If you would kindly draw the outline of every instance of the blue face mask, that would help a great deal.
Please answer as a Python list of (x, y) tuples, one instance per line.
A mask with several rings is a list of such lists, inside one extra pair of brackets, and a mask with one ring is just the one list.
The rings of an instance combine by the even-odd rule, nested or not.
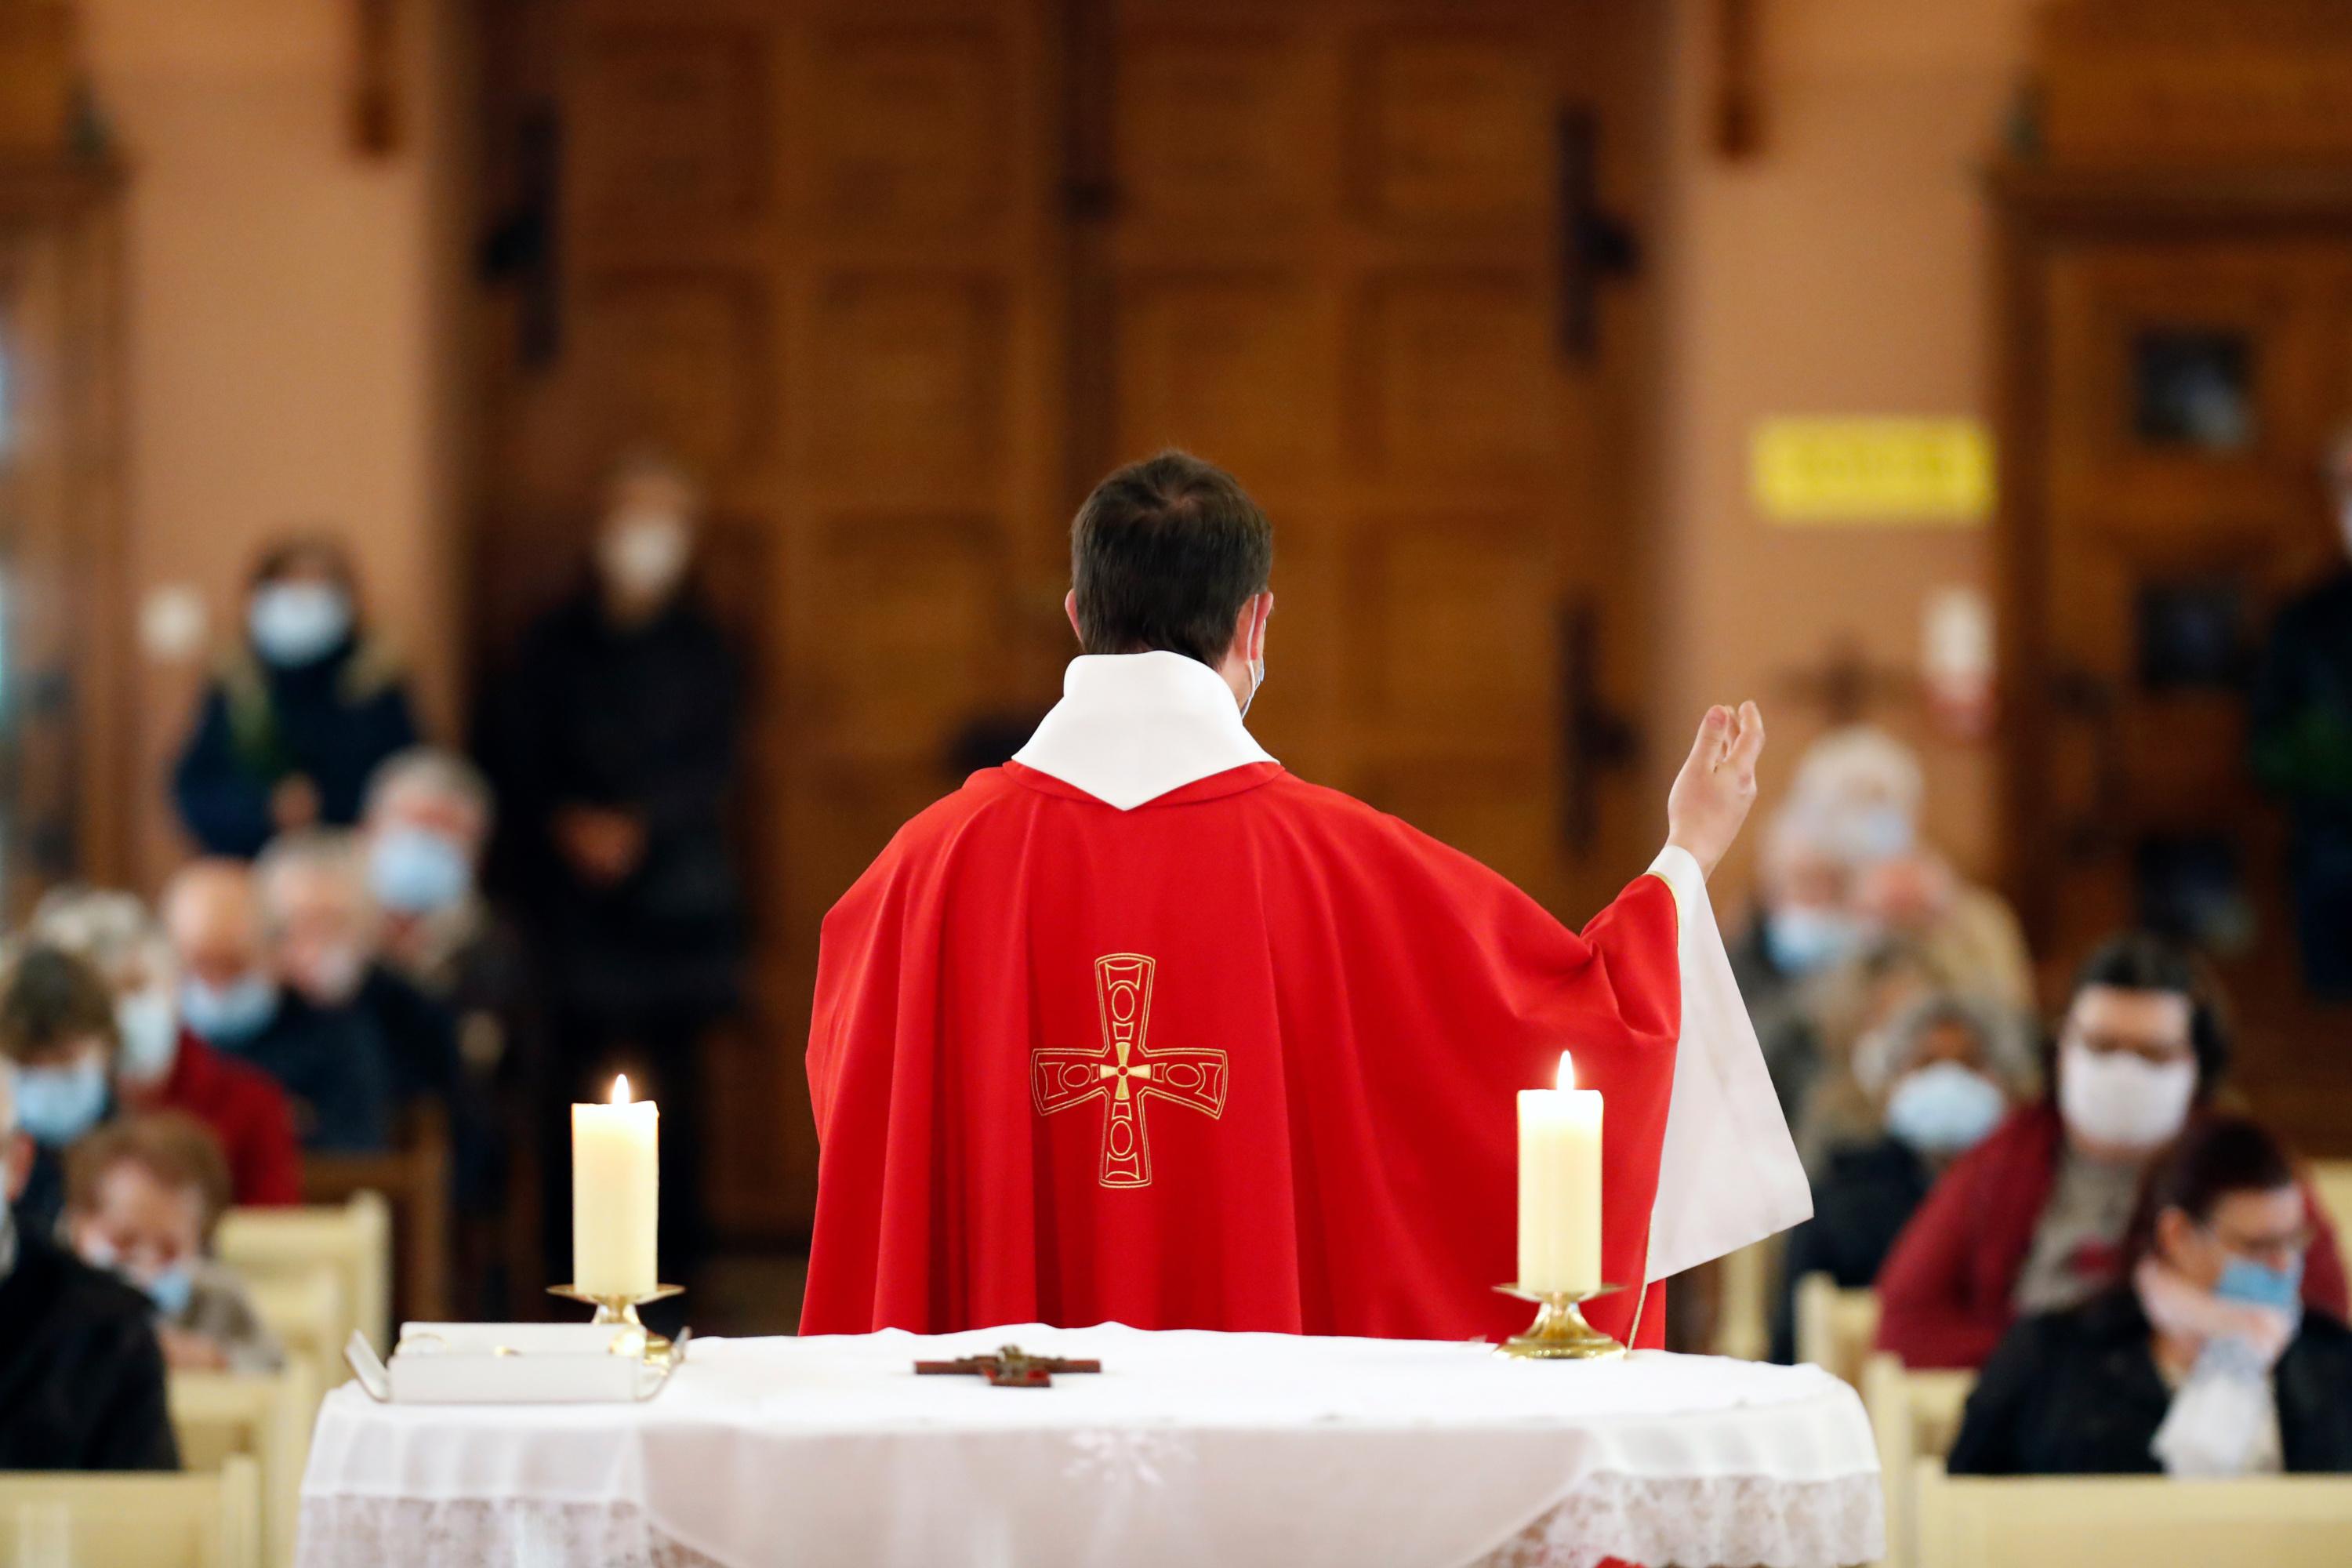
[(1857, 950), (1865, 937), (1865, 928), (1858, 919), (1837, 910), (1816, 906), (1790, 906), (1767, 911), (1762, 933), (1767, 951), (1776, 967), (1787, 974), (1805, 975), (1828, 967)]
[(233, 1049), (252, 1040), (265, 1030), (276, 1016), (279, 1003), (278, 987), (264, 974), (249, 974), (226, 986), (216, 988), (193, 976), (183, 982), (180, 1014), (189, 1028), (213, 1045)]
[(256, 648), (270, 664), (283, 668), (308, 665), (334, 651), (348, 637), (353, 625), (350, 600), (341, 590), (325, 582), (279, 581), (256, 589), (248, 607), (248, 631)]
[(1956, 1153), (1975, 1145), (1997, 1125), (2006, 1110), (2005, 1097), (1994, 1082), (1955, 1061), (1938, 1062), (1903, 1077), (1889, 1096), (1885, 1115), (1886, 1129), (1895, 1138), (1926, 1154), (1941, 1156)]
[(2287, 1267), (2278, 1269), (2244, 1258), (2231, 1257), (2212, 1292), (2219, 1299), (2241, 1301), (2291, 1314), (2298, 1313), (2304, 1258), (2298, 1254)]
[(54, 1149), (72, 1143), (103, 1119), (109, 1100), (105, 1061), (97, 1054), (85, 1054), (69, 1067), (31, 1068), (12, 1065), (10, 1069), (17, 1125), (38, 1144)]
[(471, 866), (464, 850), (444, 835), (411, 826), (390, 829), (375, 841), (370, 858), (370, 882), (376, 898), (387, 909), (404, 914), (430, 913), (454, 906), (465, 897), (471, 884)]
[(184, 1313), (192, 1300), (194, 1283), (193, 1272), (183, 1263), (146, 1279), (131, 1281), (145, 1292), (152, 1301), (161, 1316), (166, 1319), (177, 1319)]
[(1916, 843), (1916, 825), (1910, 814), (1898, 805), (1877, 804), (1856, 812), (1844, 826), (1843, 832), (1849, 845), (1864, 859), (1875, 861), (1908, 854)]

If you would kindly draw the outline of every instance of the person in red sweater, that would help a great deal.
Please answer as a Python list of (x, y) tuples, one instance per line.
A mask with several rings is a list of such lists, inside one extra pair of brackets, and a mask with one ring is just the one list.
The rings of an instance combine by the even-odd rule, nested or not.
[(301, 1201), (300, 1165), (290, 1110), (284, 1092), (264, 1070), (222, 1055), (181, 1024), (175, 996), (176, 965), (167, 934), (137, 898), (127, 892), (69, 885), (51, 891), (36, 909), (29, 931), (33, 939), (73, 952), (93, 966), (114, 993), (120, 1043), (114, 1070), (116, 1098), (130, 1110), (179, 1110), (201, 1121), (215, 1134), (229, 1164), (233, 1203), (241, 1205), (285, 1205)]
[[(2171, 943), (2143, 932), (2111, 939), (2079, 973), (2058, 1041), (2053, 1094), (2019, 1110), (1947, 1171), (1900, 1235), (1875, 1283), (1881, 1311), (1877, 1343), (1913, 1367), (1978, 1368), (2021, 1315), (2073, 1308), (2116, 1281), (2126, 1232), (2147, 1167), (2205, 1108), (2226, 1069), (2230, 1047), (2216, 999), (2195, 960)], [(2342, 1318), (2347, 1309), (2347, 1279), (2333, 1229), (2306, 1184), (2304, 1194), (2315, 1234), (2301, 1287), (2305, 1302)]]

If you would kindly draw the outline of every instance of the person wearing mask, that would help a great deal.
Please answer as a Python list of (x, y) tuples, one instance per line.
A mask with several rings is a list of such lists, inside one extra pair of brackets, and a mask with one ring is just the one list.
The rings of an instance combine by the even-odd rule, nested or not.
[(0, 1072), (0, 1470), (173, 1470), (180, 1464), (166, 1399), (165, 1366), (152, 1323), (150, 1299), (107, 1272), (91, 1268), (50, 1240), (48, 1231), (17, 1224), (12, 1209), (30, 1170), (33, 1145), (17, 1123), (13, 1075)]
[[(2116, 1280), (2135, 1195), (2151, 1161), (2209, 1100), (2226, 1069), (2229, 1046), (2219, 1005), (2194, 958), (2163, 938), (2135, 932), (2113, 939), (2092, 956), (2079, 974), (2060, 1033), (2053, 1093), (2015, 1113), (1949, 1168), (1899, 1237), (1876, 1281), (1881, 1309), (1878, 1345), (1915, 1367), (1979, 1367), (2018, 1317), (2078, 1306)], [(2340, 1316), (2346, 1308), (2346, 1280), (2333, 1230), (2322, 1223), (2308, 1257), (2303, 1299)]]
[(2342, 550), (2326, 575), (2282, 607), (2250, 691), (2250, 731), (2254, 772), (2265, 788), (2287, 808), (2292, 830), (2287, 866), (2305, 984), (2318, 998), (2336, 1001), (2352, 1000), (2352, 427), (2336, 437), (2323, 471), (2328, 510)]
[(1862, 949), (1872, 934), (1868, 923), (1852, 909), (1852, 872), (1822, 813), (1792, 801), (1775, 813), (1762, 837), (1758, 900), (1742, 939), (1729, 951), (1734, 973), (1751, 1015), (1760, 1020), (1810, 977), (1827, 971)]
[(186, 829), (207, 855), (250, 858), (277, 833), (319, 825), (349, 826), (358, 820), (366, 779), (385, 758), (416, 742), (416, 730), (401, 669), (382, 643), (365, 631), (360, 618), (354, 572), (341, 543), (315, 536), (279, 543), (264, 552), (252, 577), (246, 605), (246, 637), (223, 664), (206, 692), (173, 774), (174, 795)]
[(16, 1125), (33, 1148), (31, 1165), (14, 1200), (17, 1223), (26, 1229), (47, 1235), (58, 1222), (64, 1200), (64, 1152), (113, 1113), (110, 1075), (118, 1040), (112, 997), (95, 972), (79, 959), (57, 948), (34, 944), (16, 954), (0, 986), (0, 1058), (12, 1083)]
[(1801, 758), (1790, 794), (1791, 809), (1810, 814), (1819, 825), (1820, 836), (1851, 877), (1848, 912), (1869, 927), (1923, 947), (1962, 989), (2022, 1011), (2034, 1005), (2033, 975), (2021, 925), (2000, 895), (1966, 880), (1919, 834), (1926, 781), (1916, 754), (1895, 737), (1874, 727), (1857, 725), (1832, 731), (1815, 742)]
[(1993, 1004), (1944, 991), (1923, 995), (1864, 1037), (1855, 1053), (1855, 1071), (1879, 1110), (1880, 1130), (1874, 1137), (1832, 1147), (1824, 1173), (1813, 1182), (1813, 1216), (1789, 1233), (1773, 1332), (1774, 1360), (1794, 1359), (1794, 1285), (1809, 1273), (1827, 1273), (1843, 1289), (1870, 1287), (1896, 1238), (1944, 1169), (1987, 1136), (2034, 1089), (2035, 1064), (2023, 1018)]
[[(738, 666), (723, 635), (690, 580), (699, 495), (675, 464), (643, 456), (622, 464), (610, 481), (594, 545), (593, 581), (539, 623), (526, 639), (495, 736), (497, 776), (518, 877), (518, 901), (541, 951), (554, 1058), (534, 1096), (546, 1120), (540, 1146), (560, 1150), (568, 1103), (603, 1097), (616, 1068), (663, 1105), (661, 1217), (665, 1258), (689, 1272), (700, 1247), (701, 1044), (713, 1025), (737, 1007), (745, 934), (738, 865), (729, 819), (738, 757)], [(552, 1262), (570, 1237), (566, 1166), (548, 1162), (546, 1239)]]
[(52, 889), (36, 907), (27, 930), (30, 940), (74, 952), (90, 964), (113, 994), (119, 1045), (114, 1062), (114, 1091), (121, 1107), (131, 1112), (174, 1110), (192, 1115), (209, 1128), (226, 1157), (233, 1203), (250, 1206), (291, 1205), (302, 1201), (299, 1156), (286, 1094), (265, 1071), (215, 1050), (181, 1021), (177, 969), (168, 934), (140, 900), (128, 892), (70, 885)]
[(2195, 1125), (2153, 1165), (2126, 1240), (2122, 1279), (2085, 1304), (2022, 1319), (1994, 1350), (1970, 1397), (1946, 1466), (1952, 1474), (2168, 1474), (2199, 1479), (2352, 1470), (2352, 1332), (2337, 1315), (2305, 1304), (2301, 1288), (2315, 1233), (2312, 1210), (2286, 1154), (2265, 1130), (2244, 1120), (2214, 1118)]
[(193, 863), (175, 877), (164, 899), (163, 915), (181, 977), (179, 1001), (184, 1024), (213, 1049), (270, 1075), (289, 1100), (298, 1141), (306, 1151), (379, 1153), (390, 1146), (395, 1094), (391, 1048), (370, 1016), (351, 1007), (320, 1007), (300, 992), (283, 984), (254, 872), (241, 861), (213, 859)]
[(510, 1164), (510, 1140), (529, 1137), (530, 1106), (525, 1066), (538, 1057), (528, 962), (520, 943), (480, 893), (476, 878), (492, 823), (492, 798), (486, 778), (469, 761), (450, 752), (419, 746), (388, 760), (370, 784), (362, 828), (371, 890), (379, 912), (379, 963), (454, 1022), (462, 1082), (454, 1154), (459, 1278), (481, 1285), (483, 1310), (492, 1315), (511, 1312), (527, 1279), (535, 1284), (539, 1266), (518, 1261), (534, 1250), (527, 1223), (503, 1213), (502, 1196), (525, 1204), (512, 1184), (519, 1179), (535, 1193), (536, 1166)]
[(117, 1119), (77, 1143), (68, 1153), (64, 1237), (76, 1255), (91, 1267), (111, 1271), (143, 1293), (153, 1305), (157, 1335), (167, 1364), (173, 1371), (276, 1372), (283, 1363), (283, 1350), (257, 1314), (236, 1275), (208, 1255), (210, 1238), (229, 1198), (227, 1163), (204, 1124), (176, 1111)]

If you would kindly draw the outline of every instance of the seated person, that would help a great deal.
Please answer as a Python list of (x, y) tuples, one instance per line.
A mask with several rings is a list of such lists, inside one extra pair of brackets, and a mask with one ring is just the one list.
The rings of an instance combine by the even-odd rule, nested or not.
[(21, 1230), (47, 1237), (56, 1227), (64, 1199), (63, 1153), (68, 1147), (113, 1113), (109, 1075), (117, 1043), (113, 1001), (104, 984), (88, 964), (58, 948), (34, 944), (16, 955), (0, 984), (0, 1058), (12, 1083), (16, 1128), (30, 1142), (30, 1165), (13, 1202)]
[(55, 889), (37, 905), (29, 930), (33, 940), (71, 951), (89, 963), (112, 991), (120, 1045), (115, 1059), (114, 1088), (119, 1103), (129, 1111), (179, 1110), (195, 1117), (211, 1130), (228, 1163), (234, 1204), (248, 1206), (291, 1205), (301, 1199), (299, 1157), (286, 1095), (266, 1072), (215, 1050), (182, 1023), (172, 943), (163, 926), (133, 894), (71, 885)]
[(181, 1016), (187, 1026), (215, 1049), (266, 1072), (281, 1087), (291, 1106), (297, 1139), (306, 1150), (379, 1153), (390, 1145), (394, 1099), (389, 1048), (372, 1017), (351, 1007), (321, 1009), (281, 983), (253, 878), (242, 862), (215, 858), (194, 863), (174, 879), (163, 911), (179, 968)]
[(2032, 964), (2016, 916), (1999, 894), (1967, 881), (1922, 837), (1918, 826), (1925, 796), (1925, 778), (1917, 756), (1897, 738), (1874, 727), (1857, 724), (1822, 735), (1802, 755), (1790, 792), (1791, 809), (1816, 814), (1853, 879), (1850, 910), (1869, 923), (1925, 948), (1960, 989), (2024, 1010), (2033, 1002)]
[(204, 1124), (182, 1113), (163, 1111), (110, 1121), (77, 1143), (68, 1154), (64, 1238), (84, 1263), (115, 1273), (152, 1300), (165, 1363), (174, 1371), (276, 1372), (283, 1363), (282, 1350), (250, 1302), (237, 1275), (208, 1256), (211, 1235), (227, 1204), (229, 1173), (219, 1148)]
[[(2229, 1047), (2218, 1005), (2195, 960), (2164, 939), (2136, 932), (2110, 940), (2083, 967), (2062, 1027), (2052, 1093), (2012, 1115), (1946, 1172), (1897, 1240), (1876, 1282), (1881, 1310), (1877, 1344), (1915, 1367), (1979, 1367), (2018, 1317), (2078, 1306), (2116, 1281), (2132, 1205), (2148, 1163), (2209, 1100), (2226, 1069)], [(2346, 1281), (2333, 1231), (2321, 1219), (2301, 1285), (2305, 1301), (2341, 1317), (2346, 1306)]]
[(422, 1096), (447, 1104), (459, 1087), (454, 1022), (446, 1010), (377, 962), (378, 912), (369, 892), (363, 844), (355, 833), (316, 828), (274, 839), (255, 863), (254, 875), (278, 973), (291, 996), (322, 1016), (358, 1019), (382, 1041), (395, 1110)]
[(2297, 1291), (2314, 1232), (2312, 1206), (2279, 1144), (2253, 1122), (2215, 1117), (2196, 1124), (2151, 1169), (2126, 1241), (2124, 1279), (2083, 1305), (2021, 1320), (1995, 1349), (1970, 1398), (1947, 1468), (1955, 1474), (2094, 1474), (2164, 1472), (2200, 1478), (2352, 1470), (2352, 1332), (2337, 1317), (2303, 1304)]
[(38, 1232), (16, 1225), (10, 1213), (31, 1163), (31, 1143), (16, 1124), (11, 1075), (0, 1074), (0, 1470), (176, 1470), (179, 1460), (166, 1400), (165, 1371), (146, 1298), (110, 1275), (89, 1267)]
[(1870, 1287), (1896, 1237), (1944, 1168), (1983, 1139), (2034, 1088), (2035, 1062), (2023, 1019), (1992, 1004), (1941, 993), (1913, 1003), (1856, 1048), (1855, 1072), (1880, 1109), (1884, 1131), (1871, 1140), (1833, 1148), (1826, 1173), (1813, 1183), (1813, 1217), (1789, 1233), (1773, 1335), (1774, 1360), (1794, 1360), (1794, 1287), (1807, 1273), (1827, 1273), (1842, 1289)]

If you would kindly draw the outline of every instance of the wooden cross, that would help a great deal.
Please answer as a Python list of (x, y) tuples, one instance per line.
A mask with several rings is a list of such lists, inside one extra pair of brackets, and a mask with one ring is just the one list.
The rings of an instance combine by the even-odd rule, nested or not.
[(1857, 723), (1881, 706), (1904, 705), (1916, 698), (1916, 672), (1905, 667), (1872, 661), (1856, 639), (1849, 635), (1834, 639), (1815, 668), (1786, 671), (1776, 681), (1779, 690), (1821, 710), (1832, 728)]
[(1104, 1043), (1101, 1049), (1041, 1048), (1033, 1051), (1031, 1081), (1036, 1111), (1046, 1116), (1099, 1098), (1107, 1101), (1099, 1182), (1107, 1187), (1133, 1188), (1149, 1186), (1153, 1177), (1143, 1101), (1154, 1096), (1169, 1099), (1216, 1119), (1221, 1117), (1229, 1086), (1227, 1057), (1222, 1049), (1187, 1048), (1152, 1052), (1146, 1047), (1156, 961), (1146, 955), (1121, 953), (1101, 957), (1097, 963), (1097, 1001)]
[(1052, 1373), (1097, 1373), (1102, 1369), (1098, 1359), (1075, 1360), (1046, 1356), (1032, 1356), (1010, 1343), (992, 1354), (964, 1357), (950, 1361), (919, 1361), (914, 1363), (918, 1375), (981, 1375), (993, 1387), (1050, 1388)]

